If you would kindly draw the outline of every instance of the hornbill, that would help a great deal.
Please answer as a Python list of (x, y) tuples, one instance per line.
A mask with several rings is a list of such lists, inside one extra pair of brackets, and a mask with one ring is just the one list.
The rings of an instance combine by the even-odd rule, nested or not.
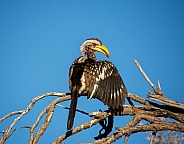
[(72, 128), (74, 120), (76, 109), (77, 104), (77, 100), (79, 96), (87, 96), (88, 99), (95, 98), (99, 99), (101, 101), (106, 105), (108, 105), (109, 108), (116, 109), (122, 108), (125, 100), (124, 100), (127, 95), (128, 94), (125, 86), (115, 66), (110, 62), (106, 60), (101, 60), (97, 61), (96, 57), (95, 52), (100, 52), (108, 57), (109, 57), (109, 53), (108, 49), (104, 46), (100, 40), (96, 38), (92, 38), (85, 40), (80, 47), (80, 50), (82, 54), (83, 55), (75, 60), (70, 68), (69, 73), (69, 85), (71, 92), (71, 100), (69, 113), (68, 117), (67, 128), (69, 130)]

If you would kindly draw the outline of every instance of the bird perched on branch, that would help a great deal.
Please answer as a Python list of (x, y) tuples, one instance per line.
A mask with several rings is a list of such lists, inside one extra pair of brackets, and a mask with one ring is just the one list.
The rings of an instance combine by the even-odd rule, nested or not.
[(68, 118), (67, 129), (69, 130), (72, 128), (74, 120), (76, 109), (77, 104), (77, 100), (79, 96), (87, 96), (88, 99), (95, 98), (99, 99), (101, 101), (110, 108), (114, 109), (118, 109), (122, 107), (123, 107), (125, 97), (127, 96), (127, 91), (125, 86), (115, 66), (110, 62), (106, 60), (103, 60), (97, 61), (96, 57), (95, 52), (99, 52), (109, 57), (109, 52), (107, 48), (103, 45), (101, 41), (95, 38), (91, 38), (84, 41), (81, 45), (80, 50), (82, 54), (83, 55), (75, 60), (70, 68), (69, 75), (69, 82), (71, 93), (71, 101), (69, 113)]

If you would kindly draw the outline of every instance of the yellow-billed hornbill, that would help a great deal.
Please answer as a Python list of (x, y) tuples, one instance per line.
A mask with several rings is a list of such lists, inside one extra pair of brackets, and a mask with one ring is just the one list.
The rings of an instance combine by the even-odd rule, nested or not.
[(124, 102), (127, 95), (127, 91), (125, 86), (115, 66), (110, 62), (106, 60), (102, 60), (98, 61), (97, 62), (95, 52), (100, 52), (109, 57), (109, 52), (107, 48), (103, 45), (101, 41), (95, 38), (90, 38), (83, 42), (83, 43), (80, 48), (80, 50), (82, 54), (83, 55), (75, 60), (70, 68), (69, 75), (69, 81), (71, 93), (71, 101), (69, 113), (68, 118), (67, 129), (69, 130), (72, 128), (76, 110), (77, 102), (77, 98), (80, 96), (88, 96), (88, 99), (95, 98), (99, 99), (101, 101), (110, 108), (116, 109), (123, 107)]

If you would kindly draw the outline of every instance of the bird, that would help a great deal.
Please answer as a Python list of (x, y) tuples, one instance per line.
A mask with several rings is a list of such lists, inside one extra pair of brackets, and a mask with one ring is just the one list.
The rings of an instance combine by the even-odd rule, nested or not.
[(125, 98), (128, 94), (126, 87), (117, 69), (110, 61), (106, 60), (97, 60), (95, 53), (99, 52), (103, 54), (109, 58), (110, 54), (108, 48), (102, 44), (102, 43), (99, 39), (95, 38), (89, 38), (84, 41), (80, 47), (80, 51), (82, 54), (82, 56), (78, 57), (72, 64), (69, 70), (69, 86), (71, 93), (71, 100), (67, 124), (67, 130), (71, 130), (73, 126), (76, 110), (77, 104), (77, 100), (79, 96), (87, 96), (88, 99), (95, 98), (99, 99), (101, 101), (110, 108), (114, 109), (118, 109), (123, 107), (125, 100)]

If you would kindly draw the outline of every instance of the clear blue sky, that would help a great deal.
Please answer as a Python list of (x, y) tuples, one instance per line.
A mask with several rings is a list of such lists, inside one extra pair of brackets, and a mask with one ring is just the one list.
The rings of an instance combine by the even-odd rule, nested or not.
[[(180, 0), (175, 1), (171, 0), (158, 0), (150, 1), (146, 0), (136, 1), (130, 1), (118, 0), (114, 1), (100, 0), (87, 1), (83, 0), (74, 1), (65, 1), (57, 0), (53, 1), (43, 0), (45, 1), (35, 0), (30, 1), (0, 0), (0, 7), (0, 94), (1, 98), (0, 105), (0, 117), (12, 111), (25, 109), (33, 98), (41, 94), (52, 91), (61, 92), (68, 92), (68, 71), (70, 66), (74, 59), (81, 55), (79, 49), (79, 47), (84, 40), (91, 37), (97, 37), (109, 48), (110, 54), (110, 60), (115, 64), (125, 83), (129, 92), (139, 95), (146, 99), (147, 91), (152, 89), (142, 76), (131, 59), (136, 58), (150, 78), (155, 84), (160, 80), (163, 92), (168, 97), (177, 101), (184, 103), (183, 92), (184, 87), (183, 83), (184, 79), (183, 71), (184, 53), (184, 1)], [(14, 126), (17, 130), (7, 142), (7, 144), (18, 143), (24, 144), (28, 142), (29, 138), (29, 134), (28, 129), (21, 129), (20, 126), (31, 125), (35, 122), (37, 115), (55, 98), (47, 98), (38, 102), (33, 110)], [(66, 132), (66, 122), (68, 111), (57, 107), (49, 128), (41, 138), (39, 143), (49, 143), (65, 132)], [(100, 127), (97, 125), (90, 130), (86, 130), (81, 133), (67, 139), (64, 143), (72, 143), (89, 142), (93, 141), (93, 137), (97, 135)], [(100, 109), (104, 110), (107, 108), (98, 100), (88, 100), (84, 97), (79, 99), (78, 108), (89, 112), (96, 111)], [(130, 137), (128, 144), (135, 143), (149, 143), (145, 139), (147, 135), (145, 132), (141, 134), (136, 134)], [(89, 120), (87, 117), (77, 113), (74, 127)], [(115, 120), (115, 125), (125, 126), (129, 119), (126, 117), (117, 117)], [(16, 117), (13, 117), (0, 124), (0, 131), (4, 130)], [(98, 59), (107, 59), (103, 54), (97, 54)], [(122, 143), (124, 139), (120, 139), (115, 143)], [(69, 102), (64, 102), (62, 105), (69, 106)]]

